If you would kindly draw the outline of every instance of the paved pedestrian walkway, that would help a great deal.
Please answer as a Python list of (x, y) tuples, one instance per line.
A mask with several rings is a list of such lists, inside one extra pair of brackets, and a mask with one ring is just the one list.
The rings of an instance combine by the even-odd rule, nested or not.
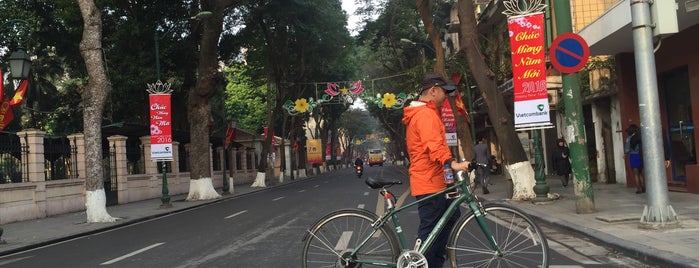
[[(528, 201), (514, 201), (507, 199), (508, 183), (502, 176), (492, 176), (490, 189), (491, 193), (487, 195), (482, 195), (480, 189), (475, 190), (477, 194), (488, 200), (507, 203), (519, 208), (541, 221), (565, 228), (593, 238), (601, 243), (625, 252), (640, 259), (657, 263), (663, 267), (699, 267), (699, 195), (675, 192), (669, 192), (669, 201), (679, 217), (680, 227), (666, 230), (652, 230), (640, 228), (639, 222), (646, 201), (646, 194), (635, 194), (635, 189), (626, 187), (621, 184), (609, 184), (597, 183), (593, 184), (596, 212), (588, 214), (576, 214), (574, 188), (570, 185), (564, 189), (557, 177), (549, 177), (547, 181), (551, 192), (560, 195), (560, 199), (542, 204), (534, 204)], [(6, 243), (0, 245), (0, 257), (23, 250), (127, 225), (164, 215), (204, 205), (222, 200), (184, 202), (185, 195), (172, 197), (173, 208), (160, 209), (161, 199), (154, 199), (108, 207), (110, 215), (122, 219), (112, 223), (86, 223), (85, 212), (70, 213), (41, 219), (25, 221), (2, 225), (4, 232), (2, 238)], [(230, 198), (270, 188), (253, 188), (248, 185), (235, 185), (232, 194), (223, 197)], [(286, 181), (292, 183), (296, 181)]]
[(491, 176), (493, 185), (489, 186), (490, 194), (483, 196), (479, 187), (475, 192), (485, 199), (509, 204), (519, 208), (541, 221), (568, 229), (593, 238), (604, 244), (642, 260), (658, 264), (663, 267), (699, 267), (699, 195), (679, 192), (669, 192), (669, 201), (679, 218), (680, 227), (662, 230), (653, 230), (641, 228), (640, 219), (647, 201), (647, 194), (635, 194), (636, 188), (627, 188), (622, 184), (593, 183), (593, 189), (595, 212), (587, 214), (576, 214), (576, 199), (572, 183), (567, 188), (563, 188), (558, 176), (547, 177), (550, 193), (560, 195), (559, 199), (541, 204), (534, 204), (530, 201), (515, 201), (507, 199), (508, 182), (502, 176)]

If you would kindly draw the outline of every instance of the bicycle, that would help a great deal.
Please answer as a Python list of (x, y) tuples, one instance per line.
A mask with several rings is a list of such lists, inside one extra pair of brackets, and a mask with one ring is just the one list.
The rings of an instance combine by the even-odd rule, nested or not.
[[(428, 266), (423, 254), (432, 244), (448, 220), (463, 202), (471, 210), (460, 218), (451, 231), (447, 245), (448, 262), (453, 267), (498, 267), (503, 266), (532, 267), (548, 267), (548, 248), (546, 238), (538, 225), (524, 212), (516, 208), (502, 204), (482, 204), (473, 192), (463, 171), (459, 171), (454, 185), (420, 200), (395, 208), (396, 197), (386, 188), (403, 183), (399, 180), (393, 180), (369, 178), (364, 182), (373, 189), (378, 189), (385, 202), (386, 212), (380, 216), (364, 209), (345, 209), (332, 212), (320, 218), (305, 234), (302, 261), (302, 267), (360, 267), (373, 266), (409, 268), (423, 268)], [(424, 242), (417, 239), (414, 249), (409, 248), (402, 230), (397, 214), (426, 200), (444, 194), (449, 198), (455, 199)]]

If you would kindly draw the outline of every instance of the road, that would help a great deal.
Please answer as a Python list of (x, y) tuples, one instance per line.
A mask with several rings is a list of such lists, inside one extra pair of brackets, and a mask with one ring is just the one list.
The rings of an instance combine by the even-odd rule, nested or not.
[[(91, 235), (0, 258), (0, 267), (233, 267), (299, 267), (303, 233), (314, 221), (328, 212), (342, 208), (360, 208), (375, 211), (383, 209), (377, 192), (368, 188), (362, 180), (355, 177), (352, 169), (345, 169), (304, 180), (225, 200), (201, 207), (101, 233)], [(583, 237), (576, 236), (550, 226), (542, 226), (549, 240), (552, 267), (651, 267), (606, 248), (599, 246)], [(406, 169), (386, 167), (366, 167), (364, 176), (407, 179)], [(401, 224), (409, 242), (413, 240), (417, 225), (417, 212), (414, 208), (401, 214)], [(400, 199), (411, 202), (407, 183), (389, 189)]]

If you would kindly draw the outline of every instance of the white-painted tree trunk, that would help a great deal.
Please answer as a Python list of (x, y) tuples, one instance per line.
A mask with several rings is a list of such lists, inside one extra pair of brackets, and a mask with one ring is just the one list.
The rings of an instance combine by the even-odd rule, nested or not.
[(307, 173), (306, 169), (299, 169), (297, 174), (298, 174), (297, 178), (305, 178), (307, 177)]
[(119, 218), (114, 217), (110, 216), (106, 210), (106, 195), (103, 188), (92, 191), (86, 191), (86, 206), (87, 222), (93, 223), (100, 222), (116, 222)]
[(263, 172), (258, 172), (255, 180), (251, 186), (252, 187), (266, 187), (266, 183), (265, 182), (266, 178), (266, 174)]
[(279, 179), (279, 183), (283, 183), (284, 182), (284, 178), (285, 176), (284, 172), (280, 172)]
[(505, 165), (506, 172), (509, 172), (513, 182), (513, 193), (512, 200), (528, 200), (536, 197), (533, 188), (536, 183), (534, 171), (529, 161), (525, 161), (523, 162), (515, 163), (511, 165)]
[(190, 186), (188, 195), (186, 199), (188, 201), (208, 200), (220, 198), (221, 196), (215, 189), (213, 185), (212, 178), (202, 178), (194, 180), (190, 180)]

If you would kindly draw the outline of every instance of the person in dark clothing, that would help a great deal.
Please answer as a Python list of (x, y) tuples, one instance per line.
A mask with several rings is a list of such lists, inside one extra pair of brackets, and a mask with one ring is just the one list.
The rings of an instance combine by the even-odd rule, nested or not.
[(557, 147), (553, 149), (552, 158), (552, 165), (557, 175), (561, 176), (561, 180), (563, 187), (567, 187), (569, 180), (571, 172), (571, 166), (569, 158), (570, 153), (569, 148), (565, 146), (565, 141), (562, 137), (558, 141)]
[(474, 147), (474, 153), (475, 157), (474, 160), (476, 163), (483, 164), (478, 166), (476, 170), (477, 181), (481, 184), (484, 195), (489, 193), (488, 187), (487, 189), (489, 174), (490, 176), (490, 169), (488, 168), (488, 164), (490, 160), (491, 155), (489, 145), (485, 143), (482, 137), (477, 140), (477, 143)]
[(637, 189), (636, 194), (645, 193), (645, 181), (643, 171), (642, 148), (642, 142), (640, 132), (638, 126), (632, 123), (626, 130), (628, 136), (625, 143), (625, 156), (628, 156), (630, 166), (632, 170), (636, 183)]
[(363, 166), (363, 162), (361, 158), (356, 158), (356, 159), (354, 163), (355, 166)]

